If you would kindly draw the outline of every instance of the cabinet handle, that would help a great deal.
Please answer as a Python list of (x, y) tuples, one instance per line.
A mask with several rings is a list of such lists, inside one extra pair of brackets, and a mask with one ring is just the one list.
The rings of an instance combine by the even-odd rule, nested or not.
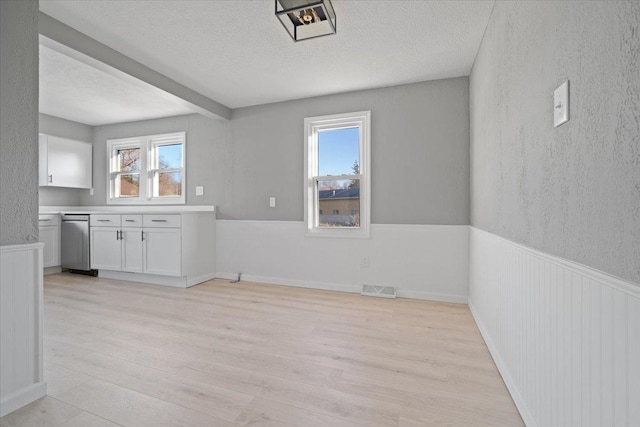
[(116, 232), (116, 240), (120, 240), (120, 232), (118, 229)]
[(161, 222), (166, 223), (167, 221), (168, 220), (163, 220), (153, 219), (150, 221), (155, 222)]
[(48, 175), (48, 182), (51, 183), (52, 183), (52, 175)]
[(144, 241), (145, 240), (144, 237), (144, 231), (141, 231), (141, 240)]
[(97, 219), (98, 222), (111, 222), (111, 220), (105, 219)]
[(129, 222), (135, 222), (135, 220), (127, 219), (124, 221)]
[(40, 222), (46, 222), (50, 221), (50, 219), (39, 219)]

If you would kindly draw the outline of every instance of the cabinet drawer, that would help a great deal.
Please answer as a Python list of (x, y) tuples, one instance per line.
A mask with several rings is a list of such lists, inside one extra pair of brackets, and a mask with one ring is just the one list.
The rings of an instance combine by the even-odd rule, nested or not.
[(59, 225), (60, 220), (60, 216), (56, 214), (40, 214), (39, 217), (39, 226), (55, 226)]
[(179, 228), (181, 225), (181, 219), (180, 215), (164, 215), (143, 215), (143, 227), (148, 228)]
[(121, 218), (122, 218), (121, 223), (122, 227), (142, 227), (143, 223), (142, 219), (142, 215), (122, 215)]
[(90, 215), (90, 226), (95, 227), (95, 226), (108, 227), (121, 227), (121, 215), (110, 215), (98, 214), (96, 215)]

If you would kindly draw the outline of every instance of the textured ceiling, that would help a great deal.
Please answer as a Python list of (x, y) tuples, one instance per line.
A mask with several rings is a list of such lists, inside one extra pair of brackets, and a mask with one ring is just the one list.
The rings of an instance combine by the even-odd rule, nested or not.
[(274, 15), (274, 2), (270, 0), (238, 1), (80, 1), (48, 0), (39, 2), (41, 11), (190, 88), (231, 108), (288, 100), (348, 91), (460, 76), (469, 74), (493, 5), (494, 1), (402, 1), (333, 0), (337, 16), (337, 35), (294, 43)]
[(173, 102), (168, 94), (161, 95), (151, 86), (118, 78), (40, 44), (40, 83), (39, 112), (94, 126), (98, 125), (173, 116), (194, 112), (183, 105), (177, 97)]

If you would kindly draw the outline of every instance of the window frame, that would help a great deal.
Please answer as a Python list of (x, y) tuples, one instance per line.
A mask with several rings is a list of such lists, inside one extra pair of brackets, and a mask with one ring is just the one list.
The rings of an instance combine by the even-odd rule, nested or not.
[[(107, 140), (107, 204), (126, 205), (153, 205), (186, 204), (186, 132), (175, 132), (171, 133), (114, 139)], [(117, 176), (128, 173), (117, 170), (118, 166), (117, 150), (129, 148), (140, 148), (139, 197), (117, 197)], [(182, 168), (160, 169), (157, 164), (156, 153), (158, 146), (182, 144)], [(156, 176), (157, 172), (181, 172), (181, 196), (155, 196), (158, 189)]]
[[(370, 238), (370, 152), (371, 138), (370, 133), (371, 111), (356, 112), (304, 118), (304, 214), (307, 230), (306, 236), (323, 237), (354, 238)], [(336, 179), (343, 180), (360, 179), (360, 227), (318, 227), (319, 215), (319, 204), (317, 186), (318, 182), (327, 179)], [(319, 176), (318, 165), (319, 152), (318, 147), (318, 135), (319, 131), (349, 128), (360, 128), (359, 148), (360, 154), (359, 163), (360, 167), (359, 174), (332, 176)]]

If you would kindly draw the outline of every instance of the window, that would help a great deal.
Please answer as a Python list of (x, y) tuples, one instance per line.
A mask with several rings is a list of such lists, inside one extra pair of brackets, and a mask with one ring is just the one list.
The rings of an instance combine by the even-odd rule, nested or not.
[(108, 174), (109, 172), (107, 204), (185, 204), (185, 177), (186, 173), (184, 156), (186, 139), (184, 131), (177, 133), (111, 140), (107, 140)]
[(370, 111), (308, 118), (305, 119), (305, 217), (307, 221), (308, 235), (339, 237), (369, 237), (370, 211), (370, 188), (369, 184), (370, 168)]

